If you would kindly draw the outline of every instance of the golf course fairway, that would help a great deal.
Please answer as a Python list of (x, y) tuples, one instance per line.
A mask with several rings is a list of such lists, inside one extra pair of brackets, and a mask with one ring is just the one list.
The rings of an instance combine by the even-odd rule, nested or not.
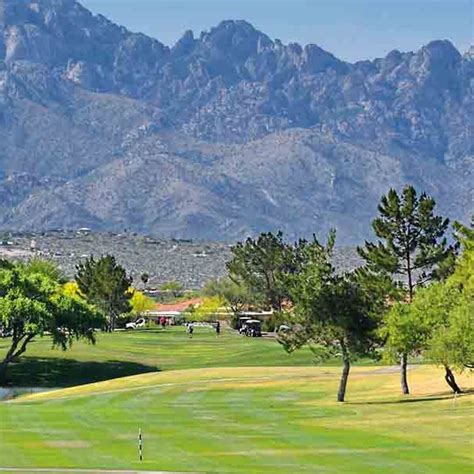
[[(458, 378), (466, 393), (454, 399), (443, 379), (443, 370), (429, 366), (415, 366), (408, 372), (413, 394), (399, 397), (399, 373), (391, 367), (353, 367), (350, 376), (346, 403), (335, 402), (340, 369), (336, 367), (245, 367), (211, 368), (157, 372), (25, 396), (0, 404), (0, 468), (53, 468), (115, 469), (209, 473), (431, 473), (473, 473), (473, 406), (472, 379), (465, 375)], [(144, 437), (144, 461), (138, 462), (137, 436), (140, 428)]]

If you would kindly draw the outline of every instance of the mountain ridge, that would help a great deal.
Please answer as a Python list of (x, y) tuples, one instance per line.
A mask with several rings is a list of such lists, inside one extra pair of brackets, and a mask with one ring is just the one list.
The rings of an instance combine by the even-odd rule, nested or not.
[(0, 31), (0, 139), (4, 145), (0, 151), (0, 227), (24, 230), (84, 226), (105, 230), (131, 229), (171, 237), (193, 237), (232, 240), (264, 230), (282, 228), (291, 235), (321, 233), (337, 225), (343, 243), (353, 244), (366, 237), (379, 196), (390, 187), (410, 183), (434, 195), (449, 216), (464, 219), (473, 211), (472, 202), (474, 61), (469, 51), (463, 55), (447, 40), (436, 40), (414, 52), (392, 51), (384, 58), (347, 64), (315, 45), (284, 44), (263, 34), (246, 21), (225, 21), (196, 38), (189, 30), (171, 48), (140, 33), (133, 33), (99, 15), (93, 15), (74, 0), (6, 0)]

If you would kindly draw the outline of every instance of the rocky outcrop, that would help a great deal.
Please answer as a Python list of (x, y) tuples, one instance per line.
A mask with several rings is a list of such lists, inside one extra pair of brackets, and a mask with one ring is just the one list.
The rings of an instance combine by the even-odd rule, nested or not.
[(0, 196), (9, 196), (0, 210), (0, 224), (5, 227), (94, 225), (105, 229), (123, 226), (173, 236), (235, 239), (264, 229), (281, 227), (293, 234), (324, 230), (337, 223), (346, 242), (353, 243), (363, 237), (383, 186), (412, 183), (435, 194), (452, 216), (466, 217), (472, 210), (474, 60), (471, 50), (462, 56), (448, 40), (434, 41), (415, 52), (392, 51), (384, 58), (352, 64), (342, 61), (316, 45), (283, 44), (266, 36), (244, 21), (225, 21), (197, 37), (189, 31), (171, 48), (142, 34), (132, 33), (100, 16), (94, 16), (74, 0), (4, 0), (0, 17), (0, 179), (28, 175), (36, 184), (13, 197), (15, 187), (0, 182)]

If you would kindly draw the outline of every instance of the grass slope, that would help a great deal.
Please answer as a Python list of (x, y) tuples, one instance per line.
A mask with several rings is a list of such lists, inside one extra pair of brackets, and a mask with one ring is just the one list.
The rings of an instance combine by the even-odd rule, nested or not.
[[(207, 367), (268, 366), (312, 366), (312, 353), (307, 349), (288, 355), (275, 340), (245, 338), (228, 331), (218, 338), (213, 331), (206, 328), (195, 328), (194, 338), (189, 339), (183, 327), (172, 328), (110, 334), (100, 333), (95, 346), (80, 342), (75, 342), (69, 351), (51, 350), (51, 342), (49, 338), (38, 339), (29, 345), (26, 353), (17, 364), (12, 365), (9, 369), (9, 379), (11, 384), (17, 386), (33, 386), (58, 387), (82, 384), (160, 370), (168, 370)], [(10, 340), (0, 338), (0, 359), (7, 350)]]
[[(353, 369), (349, 383), (348, 402), (340, 405), (334, 402), (340, 368), (304, 367), (254, 367), (198, 369), (154, 373), (22, 397), (12, 402), (0, 404), (0, 466), (26, 468), (35, 467), (137, 469), (204, 472), (209, 473), (418, 473), (472, 473), (474, 464), (473, 451), (472, 411), (474, 398), (470, 392), (454, 401), (447, 391), (440, 370), (429, 366), (418, 366), (409, 372), (413, 395), (403, 398), (396, 395), (399, 389), (398, 374), (385, 367), (358, 367)], [(145, 462), (137, 463), (136, 439), (139, 426), (143, 429), (145, 440)], [(459, 380), (466, 389), (471, 383), (465, 375)]]

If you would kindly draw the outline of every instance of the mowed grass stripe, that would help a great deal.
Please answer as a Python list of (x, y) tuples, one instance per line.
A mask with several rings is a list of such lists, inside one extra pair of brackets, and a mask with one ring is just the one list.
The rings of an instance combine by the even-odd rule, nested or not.
[[(209, 389), (209, 385), (216, 385), (217, 389), (229, 389), (241, 387), (272, 387), (280, 385), (287, 386), (293, 379), (295, 384), (310, 388), (311, 384), (323, 379), (335, 380), (341, 370), (334, 367), (323, 368), (311, 367), (234, 367), (224, 368), (178, 370), (174, 371), (152, 373), (110, 380), (102, 382), (56, 390), (30, 394), (14, 399), (9, 403), (21, 403), (83, 396), (98, 395), (147, 389), (154, 386), (162, 391), (179, 390), (180, 385), (186, 387), (188, 391), (196, 390), (200, 391)], [(378, 371), (378, 367), (355, 367), (352, 371), (352, 378), (358, 378), (372, 375)]]
[[(376, 473), (471, 473), (474, 461), (472, 451), (473, 396), (469, 393), (460, 397), (454, 402), (445, 385), (441, 369), (420, 365), (409, 372), (414, 395), (403, 398), (398, 396), (398, 373), (375, 367), (359, 367), (352, 369), (346, 404), (334, 402), (340, 369), (331, 367), (253, 367), (201, 369), (155, 373), (24, 397), (13, 402), (0, 404), (0, 417), (6, 433), (17, 432), (8, 442), (8, 455), (0, 449), (0, 466), (39, 467), (68, 467), (194, 471), (214, 473)], [(141, 465), (137, 460), (136, 438), (139, 426), (143, 429), (145, 440), (145, 461)], [(464, 388), (470, 389), (472, 380), (466, 375), (459, 378)]]

